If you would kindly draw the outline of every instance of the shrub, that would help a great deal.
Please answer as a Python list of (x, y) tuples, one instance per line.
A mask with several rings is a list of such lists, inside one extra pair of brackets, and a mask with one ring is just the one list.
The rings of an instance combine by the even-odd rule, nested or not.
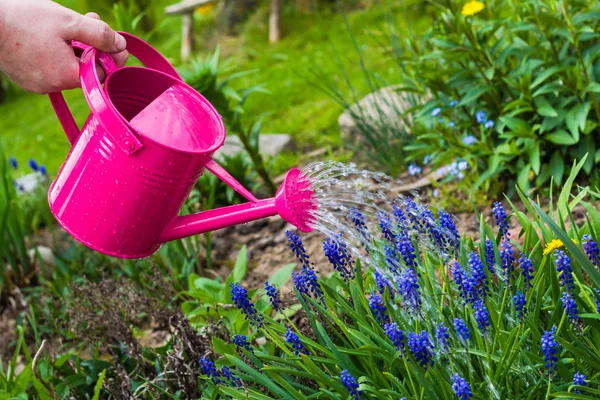
[[(216, 398), (220, 395), (240, 399), (324, 397), (328, 398), (413, 399), (492, 398), (496, 399), (595, 398), (598, 390), (593, 388), (600, 373), (600, 352), (595, 344), (600, 338), (600, 304), (597, 235), (600, 230), (600, 214), (585, 200), (599, 195), (584, 188), (572, 202), (569, 195), (575, 175), (586, 160), (576, 165), (557, 201), (547, 213), (520, 192), (527, 212), (515, 208), (510, 216), (499, 202), (493, 206), (497, 229), (486, 224), (482, 216), (479, 238), (463, 235), (459, 242), (452, 218), (441, 210), (435, 220), (425, 205), (406, 200), (407, 207), (394, 207), (396, 222), (381, 214), (381, 230), (358, 224), (359, 237), (370, 239), (366, 244), (369, 258), (351, 259), (349, 249), (336, 236), (325, 242), (326, 255), (337, 271), (329, 278), (318, 279), (299, 238), (290, 231), (288, 240), (303, 266), (302, 272), (292, 272), (294, 290), (302, 311), (291, 319), (290, 301), (283, 301), (283, 311), (272, 310), (282, 305), (272, 299), (279, 296), (269, 285), (264, 293), (249, 291), (232, 282), (230, 299), (222, 292), (226, 285), (214, 289), (221, 294), (218, 302), (205, 298), (210, 285), (194, 278), (197, 291), (189, 293), (206, 305), (183, 308), (191, 318), (221, 316), (229, 330), (233, 343), (214, 342), (214, 351), (203, 358), (207, 365), (201, 376), (205, 397)], [(588, 217), (575, 224), (573, 207), (584, 209)], [(362, 221), (356, 209), (350, 219)], [(567, 217), (573, 222), (567, 230), (563, 222)]]
[(481, 175), (476, 186), (504, 179), (510, 189), (515, 181), (523, 191), (543, 187), (552, 178), (557, 185), (563, 183), (573, 160), (590, 154), (583, 167), (584, 177), (598, 177), (593, 167), (600, 157), (594, 138), (600, 128), (600, 89), (599, 46), (600, 10), (598, 3), (580, 0), (542, 2), (534, 0), (514, 1), (497, 0), (488, 2), (482, 10), (463, 8), (464, 1), (451, 1), (436, 3), (438, 16), (426, 33), (402, 40), (397, 33), (391, 35), (392, 48), (403, 68), (402, 81), (404, 90), (433, 94), (433, 98), (417, 114), (417, 125), (412, 129), (418, 143), (406, 147), (417, 160), (431, 154), (435, 165), (442, 165), (458, 157), (466, 159)]

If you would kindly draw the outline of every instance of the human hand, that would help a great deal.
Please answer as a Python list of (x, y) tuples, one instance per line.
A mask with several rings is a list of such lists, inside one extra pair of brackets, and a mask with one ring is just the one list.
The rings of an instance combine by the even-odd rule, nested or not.
[(111, 54), (118, 66), (123, 66), (127, 60), (126, 40), (113, 30), (94, 13), (89, 13), (84, 16), (49, 0), (0, 0), (0, 70), (7, 74), (11, 79), (25, 90), (43, 94), (72, 89), (80, 86), (79, 73), (79, 61), (71, 46), (71, 41), (75, 40)]

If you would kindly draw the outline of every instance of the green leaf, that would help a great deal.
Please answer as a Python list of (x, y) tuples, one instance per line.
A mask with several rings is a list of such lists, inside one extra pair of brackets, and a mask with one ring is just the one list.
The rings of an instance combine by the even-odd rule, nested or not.
[(577, 117), (578, 107), (575, 107), (570, 110), (567, 113), (565, 117), (565, 121), (567, 126), (573, 137), (578, 139), (579, 137), (579, 125), (578, 127)]
[(537, 111), (540, 115), (548, 117), (555, 117), (559, 115), (556, 111), (544, 97), (536, 97), (534, 100), (535, 106), (536, 104)]
[(530, 163), (535, 174), (539, 176), (541, 162), (540, 161), (540, 145), (538, 141), (533, 148), (530, 153)]
[(586, 89), (586, 92), (589, 92), (600, 93), (600, 83), (596, 82), (590, 82)]
[(462, 106), (467, 105), (473, 102), (478, 99), (478, 98), (489, 90), (489, 86), (485, 86), (481, 87), (475, 86), (468, 91), (462, 99), (458, 105), (458, 106)]
[(554, 66), (547, 69), (540, 73), (533, 83), (529, 86), (533, 89), (538, 86), (551, 76), (556, 73), (566, 68), (564, 67), (558, 66)]
[(567, 217), (568, 213), (567, 205), (571, 194), (573, 184), (577, 175), (583, 166), (587, 158), (587, 154), (579, 163), (574, 162), (574, 164), (571, 170), (570, 174), (561, 190), (558, 200), (557, 204), (560, 216), (563, 219)]
[(591, 104), (589, 101), (579, 107), (578, 113), (577, 114), (577, 118), (579, 127), (582, 132), (585, 128), (586, 123), (588, 114), (590, 110)]
[(231, 344), (228, 343), (221, 339), (217, 337), (213, 337), (212, 342), (214, 350), (217, 354), (233, 354), (235, 350), (235, 345)]
[(564, 173), (564, 163), (563, 158), (560, 151), (556, 150), (553, 155), (550, 162), (550, 172), (556, 184), (561, 185)]
[(563, 130), (559, 130), (555, 132), (544, 136), (545, 139), (551, 142), (556, 144), (567, 145), (573, 145), (577, 143), (577, 140), (571, 135), (565, 131)]
[(244, 244), (240, 251), (233, 270), (231, 274), (233, 283), (238, 283), (242, 281), (246, 274), (247, 270), (247, 249)]
[(102, 387), (105, 377), (106, 373), (106, 369), (104, 369), (101, 373), (98, 380), (97, 380), (94, 391), (94, 395), (92, 400), (99, 400)]
[(294, 262), (278, 269), (269, 279), (269, 283), (277, 287), (280, 287), (286, 284), (289, 280), (291, 276), (291, 273), (294, 269), (296, 265)]

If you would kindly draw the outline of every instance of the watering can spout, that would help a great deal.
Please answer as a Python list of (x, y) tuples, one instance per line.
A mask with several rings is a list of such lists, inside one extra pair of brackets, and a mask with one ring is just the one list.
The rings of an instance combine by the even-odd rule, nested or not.
[(288, 172), (284, 181), (273, 198), (250, 201), (246, 203), (205, 211), (190, 215), (177, 217), (168, 225), (158, 241), (162, 243), (216, 230), (226, 227), (245, 223), (268, 217), (277, 215), (304, 232), (312, 232), (315, 219), (314, 212), (317, 208), (312, 187), (300, 170), (294, 168)]

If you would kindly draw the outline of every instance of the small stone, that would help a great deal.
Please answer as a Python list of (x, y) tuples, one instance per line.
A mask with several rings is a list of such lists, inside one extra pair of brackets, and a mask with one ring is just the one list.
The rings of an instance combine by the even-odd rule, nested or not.
[(406, 111), (418, 104), (424, 104), (427, 100), (429, 96), (422, 96), (409, 92), (398, 91), (398, 86), (390, 86), (381, 89), (369, 94), (348, 109), (338, 118), (338, 122), (342, 137), (343, 138), (353, 144), (365, 143), (363, 136), (363, 130), (368, 129), (377, 131), (382, 130), (395, 129), (409, 133), (412, 125), (412, 117), (409, 115), (402, 116)]
[(21, 194), (34, 192), (38, 186), (47, 181), (47, 177), (42, 175), (36, 172), (34, 173), (28, 174), (15, 179), (15, 186), (18, 188), (17, 193)]

